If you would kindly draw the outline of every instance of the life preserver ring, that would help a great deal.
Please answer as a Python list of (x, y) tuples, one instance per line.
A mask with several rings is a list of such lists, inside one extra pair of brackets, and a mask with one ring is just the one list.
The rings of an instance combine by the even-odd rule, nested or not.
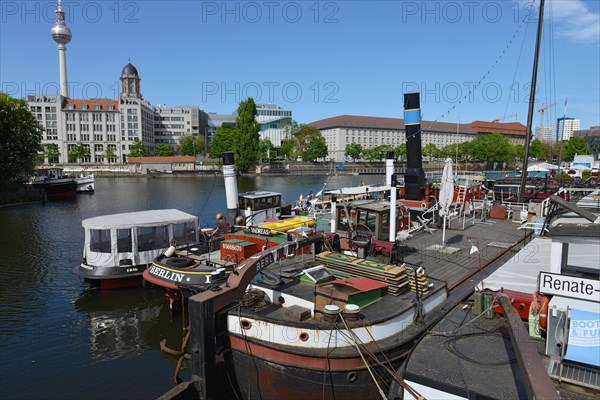
[(281, 284), (281, 280), (280, 276), (268, 270), (261, 270), (254, 278), (256, 282), (264, 284), (271, 286), (277, 286)]
[(540, 295), (536, 290), (533, 294), (530, 309), (535, 314), (539, 314), (539, 325), (542, 330), (546, 330), (547, 326), (548, 312), (548, 305), (549, 301), (548, 297), (544, 295)]
[(188, 257), (171, 257), (173, 258), (169, 258), (164, 261), (165, 266), (178, 269), (185, 268), (190, 266), (194, 264), (194, 260)]

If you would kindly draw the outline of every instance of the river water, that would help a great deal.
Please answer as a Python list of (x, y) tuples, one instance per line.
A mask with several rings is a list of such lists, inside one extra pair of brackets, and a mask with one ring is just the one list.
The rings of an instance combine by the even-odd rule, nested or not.
[[(137, 288), (108, 291), (84, 291), (80, 279), (71, 273), (71, 269), (80, 262), (83, 248), (82, 219), (106, 214), (155, 209), (174, 208), (199, 216), (201, 227), (214, 225), (216, 212), (226, 212), (224, 186), (222, 176), (188, 178), (98, 178), (94, 195), (79, 195), (72, 201), (29, 204), (0, 208), (0, 349), (0, 398), (87, 399), (142, 399), (155, 398), (172, 387), (176, 359), (160, 352), (158, 343), (165, 338), (172, 348), (178, 348), (181, 342), (181, 322), (177, 315), (171, 318), (168, 305), (161, 290)], [(266, 177), (241, 177), (238, 183), (239, 191), (268, 190), (282, 192), (284, 200), (293, 201), (301, 194), (316, 193), (323, 187), (324, 177), (308, 176)], [(382, 183), (382, 176), (353, 176), (330, 180), (327, 187), (331, 189), (365, 183)], [(185, 370), (181, 376), (189, 379), (189, 371)]]

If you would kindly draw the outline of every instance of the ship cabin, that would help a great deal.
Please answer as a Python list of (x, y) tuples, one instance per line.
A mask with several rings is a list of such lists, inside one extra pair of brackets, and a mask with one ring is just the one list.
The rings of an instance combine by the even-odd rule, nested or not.
[(251, 192), (240, 193), (238, 196), (238, 206), (240, 214), (244, 217), (245, 223), (249, 225), (257, 225), (268, 220), (277, 220), (281, 214), (281, 193), (266, 191), (249, 191)]
[(175, 244), (177, 248), (197, 243), (199, 238), (197, 217), (175, 209), (165, 209), (134, 212), (101, 216), (87, 219), (81, 222), (85, 232), (85, 241), (82, 267), (90, 269), (94, 267), (125, 267), (147, 265), (156, 257), (165, 251), (171, 244)]
[[(354, 231), (360, 231), (360, 235), (364, 236), (368, 236), (377, 241), (388, 241), (390, 233), (390, 203), (386, 201), (362, 200), (358, 200), (347, 204), (336, 204), (336, 232), (341, 238), (343, 247), (344, 238), (348, 238), (350, 229), (352, 226)], [(410, 226), (410, 215), (408, 210), (401, 202), (397, 202), (396, 209), (397, 220), (395, 225), (396, 231), (407, 230)]]

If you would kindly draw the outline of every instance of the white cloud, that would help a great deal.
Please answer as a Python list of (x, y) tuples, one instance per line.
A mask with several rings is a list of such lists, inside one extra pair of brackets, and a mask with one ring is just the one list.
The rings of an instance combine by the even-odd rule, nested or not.
[(600, 41), (600, 13), (591, 11), (586, 3), (582, 0), (549, 0), (545, 8), (545, 15), (551, 16), (555, 22), (554, 31), (557, 34), (577, 42), (588, 44), (598, 44)]

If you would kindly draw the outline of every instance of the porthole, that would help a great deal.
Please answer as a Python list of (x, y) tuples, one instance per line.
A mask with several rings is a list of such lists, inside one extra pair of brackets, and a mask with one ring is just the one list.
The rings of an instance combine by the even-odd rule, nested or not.
[(252, 323), (250, 321), (246, 320), (241, 320), (241, 325), (242, 329), (247, 330), (248, 330), (252, 327)]
[(309, 338), (309, 337), (308, 333), (304, 332), (302, 332), (301, 334), (300, 332), (299, 338), (301, 341), (306, 342)]
[(347, 375), (347, 381), (350, 382), (355, 382), (357, 380), (358, 376), (358, 374), (357, 373), (353, 371), (354, 372), (349, 372)]

